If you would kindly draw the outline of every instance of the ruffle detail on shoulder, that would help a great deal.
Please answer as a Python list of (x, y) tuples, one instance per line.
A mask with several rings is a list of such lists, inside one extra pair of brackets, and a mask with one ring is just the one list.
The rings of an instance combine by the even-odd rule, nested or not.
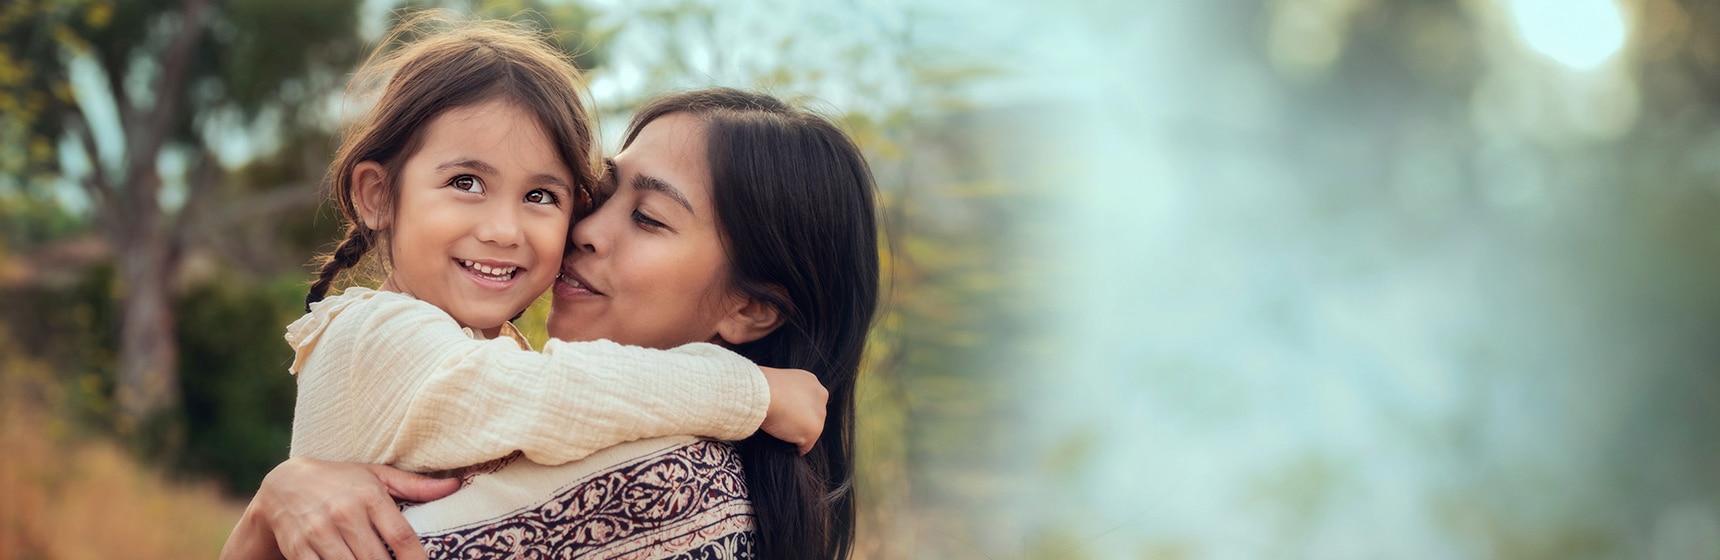
[(328, 297), (321, 301), (310, 304), (310, 312), (287, 326), (285, 340), (295, 351), (294, 361), (289, 368), (289, 374), (297, 375), (318, 341), (336, 316), (353, 304), (369, 299), (379, 293), (369, 288), (354, 287), (345, 289), (342, 293)]

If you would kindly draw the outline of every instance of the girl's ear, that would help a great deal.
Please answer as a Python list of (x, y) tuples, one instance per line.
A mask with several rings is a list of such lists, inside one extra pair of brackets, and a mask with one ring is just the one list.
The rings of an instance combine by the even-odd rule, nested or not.
[(391, 224), (392, 215), (386, 171), (381, 164), (373, 161), (362, 161), (353, 170), (351, 197), (365, 227), (374, 231), (386, 230)]
[[(722, 341), (732, 345), (743, 344), (757, 340), (769, 334), (782, 325), (786, 319), (776, 307), (761, 299), (735, 295), (730, 298), (726, 314), (717, 324), (717, 334)], [(772, 291), (783, 293), (782, 288), (772, 286)]]

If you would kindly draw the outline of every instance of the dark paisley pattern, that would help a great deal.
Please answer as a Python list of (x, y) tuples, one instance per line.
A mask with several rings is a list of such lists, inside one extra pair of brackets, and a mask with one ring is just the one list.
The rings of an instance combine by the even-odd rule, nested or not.
[(506, 517), (448, 531), (420, 536), (430, 558), (453, 559), (505, 558), (753, 558), (752, 514), (739, 458), (729, 443), (701, 441), (617, 466), (570, 485), (537, 507), (518, 511)]
[(739, 558), (755, 558), (755, 534), (750, 531), (743, 531), (729, 534), (695, 549), (669, 557), (673, 560), (721, 560)]

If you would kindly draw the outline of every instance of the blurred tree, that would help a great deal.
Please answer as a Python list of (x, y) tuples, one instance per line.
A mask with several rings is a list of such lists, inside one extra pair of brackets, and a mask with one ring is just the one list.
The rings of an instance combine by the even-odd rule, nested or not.
[[(76, 183), (89, 198), (96, 226), (115, 250), (122, 312), (116, 393), (119, 427), (128, 432), (176, 402), (176, 354), (171, 288), (190, 237), (196, 233), (220, 234), (194, 227), (232, 185), (225, 177), (215, 149), (244, 143), (245, 128), (260, 125), (294, 128), (315, 117), (311, 110), (359, 54), (358, 4), (337, 0), (308, 0), (295, 2), (187, 0), (22, 0), (0, 9), (0, 136), (0, 172), (21, 178), (24, 190), (43, 190)], [(183, 176), (164, 174), (163, 163), (185, 162)]]

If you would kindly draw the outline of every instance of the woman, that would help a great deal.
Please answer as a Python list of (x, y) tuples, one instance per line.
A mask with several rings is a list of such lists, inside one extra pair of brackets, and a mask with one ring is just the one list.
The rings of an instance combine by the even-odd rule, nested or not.
[[(850, 551), (854, 528), (853, 463), (854, 380), (877, 299), (878, 266), (872, 182), (865, 162), (852, 142), (828, 121), (765, 96), (723, 88), (669, 96), (647, 105), (631, 123), (621, 152), (610, 163), (607, 202), (573, 227), (549, 322), (550, 335), (566, 340), (605, 339), (660, 348), (701, 341), (721, 341), (759, 365), (815, 371), (831, 395), (823, 437), (804, 458), (792, 445), (759, 434), (732, 446), (690, 439), (637, 441), (548, 473), (525, 471), (536, 466), (519, 462), (473, 480), (466, 493), (407, 510), (436, 555), (532, 551), (600, 557), (617, 552), (650, 556), (698, 551), (716, 556), (841, 558)], [(453, 482), (435, 482), (383, 467), (294, 460), (272, 471), (228, 543), (224, 556), (243, 559), (284, 553), (293, 558), (386, 557), (383, 541), (401, 558), (423, 557), (419, 542), (385, 495), (411, 500), (434, 499), (452, 490)], [(494, 509), (507, 515), (461, 523), (455, 502), (469, 494), (502, 493), (513, 481), (563, 476), (535, 495), (536, 506)], [(693, 511), (680, 510), (639, 523), (626, 516), (675, 508), (640, 503), (641, 488), (667, 492), (663, 504), (686, 504), (685, 498), (720, 497)], [(555, 516), (596, 503), (613, 504), (616, 496), (633, 497), (607, 512), (598, 531), (584, 518)], [(684, 477), (666, 484), (655, 472), (639, 468), (672, 463)]]

